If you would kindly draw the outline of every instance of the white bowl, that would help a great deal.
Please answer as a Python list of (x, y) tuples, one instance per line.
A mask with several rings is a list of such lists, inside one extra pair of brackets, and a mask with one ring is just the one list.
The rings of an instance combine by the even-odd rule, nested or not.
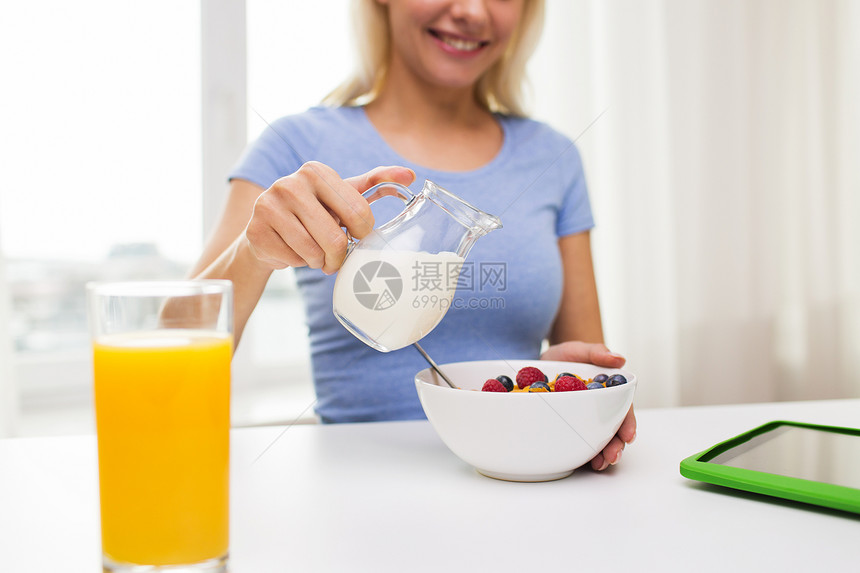
[[(597, 455), (615, 435), (632, 403), (637, 381), (635, 375), (625, 370), (603, 368), (589, 364), (534, 360), (495, 360), (444, 364), (439, 367), (459, 389), (451, 389), (432, 369), (421, 370), (415, 378), (418, 395), (428, 419), (442, 440), (452, 452), (486, 476), (511, 481), (548, 481), (565, 477)], [(536, 366), (552, 380), (558, 373), (569, 372), (588, 380), (599, 373), (624, 375), (629, 382), (619, 386), (589, 390), (552, 393), (540, 392), (481, 392), (485, 380), (504, 374), (515, 380), (517, 371), (526, 366)]]

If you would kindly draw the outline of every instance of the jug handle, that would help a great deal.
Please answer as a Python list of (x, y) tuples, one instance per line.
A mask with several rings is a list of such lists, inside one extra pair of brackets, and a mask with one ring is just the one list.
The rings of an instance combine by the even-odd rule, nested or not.
[[(407, 205), (415, 196), (406, 186), (393, 182), (384, 182), (373, 186), (362, 193), (362, 196), (366, 198), (369, 204), (381, 198), (388, 196), (394, 196), (402, 200)], [(347, 252), (347, 256), (351, 253), (357, 242), (350, 234), (348, 230), (345, 229), (346, 236), (348, 241)]]

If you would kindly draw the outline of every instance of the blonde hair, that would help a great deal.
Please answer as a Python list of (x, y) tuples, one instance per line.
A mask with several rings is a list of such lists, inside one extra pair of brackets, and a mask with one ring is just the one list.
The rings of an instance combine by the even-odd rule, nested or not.
[[(545, 0), (524, 0), (523, 13), (503, 55), (478, 81), (475, 88), (475, 95), (478, 102), (489, 111), (516, 116), (526, 116), (523, 90), (526, 83), (526, 65), (536, 46), (543, 28)], [(357, 45), (358, 65), (352, 76), (336, 88), (323, 99), (324, 104), (336, 106), (354, 106), (368, 103), (377, 97), (385, 83), (391, 48), (389, 23), (387, 8), (374, 0), (353, 0), (352, 9), (355, 26), (354, 37)]]

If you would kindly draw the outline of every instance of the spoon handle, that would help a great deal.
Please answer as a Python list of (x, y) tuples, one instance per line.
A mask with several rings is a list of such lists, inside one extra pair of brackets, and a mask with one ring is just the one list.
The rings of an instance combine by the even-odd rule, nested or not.
[(457, 389), (457, 388), (445, 374), (441, 370), (435, 362), (417, 342), (413, 343), (413, 345), (424, 358), (436, 373), (438, 373), (447, 384), (452, 388)]

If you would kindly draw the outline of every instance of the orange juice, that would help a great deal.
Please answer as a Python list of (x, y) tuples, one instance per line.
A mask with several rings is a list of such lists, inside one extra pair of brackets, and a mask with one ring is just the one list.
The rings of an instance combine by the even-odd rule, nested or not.
[(165, 330), (160, 332), (103, 336), (94, 341), (94, 370), (103, 553), (114, 561), (157, 565), (193, 563), (226, 556), (228, 545), (229, 410), (232, 339), (221, 333), (189, 330)]

